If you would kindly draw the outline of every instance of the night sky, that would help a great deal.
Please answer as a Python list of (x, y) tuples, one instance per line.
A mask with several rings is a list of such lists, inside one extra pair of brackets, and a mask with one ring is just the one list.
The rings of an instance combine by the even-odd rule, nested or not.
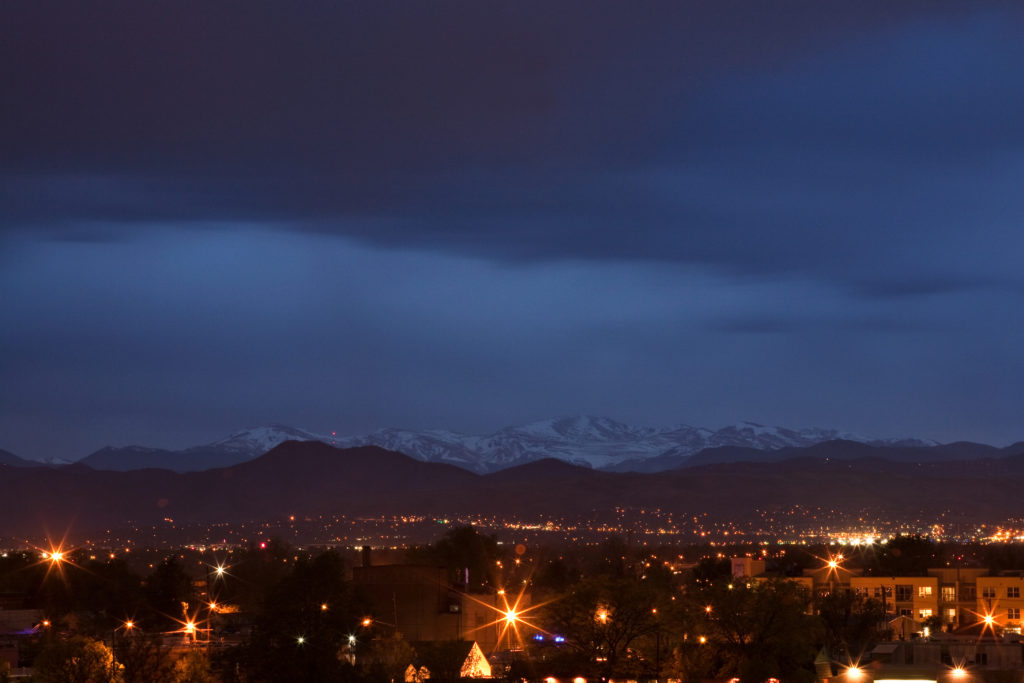
[(26, 457), (78, 458), (106, 444), (184, 447), (271, 422), (351, 435), (389, 426), (479, 432), (558, 415), (589, 413), (636, 423), (720, 426), (744, 420), (795, 427), (832, 427), (871, 435), (976, 440), (1001, 445), (1024, 438), (1024, 14), (1017, 3), (954, 2), (440, 2), (124, 1), (84, 3), (5, 1), (0, 17), (0, 447)]

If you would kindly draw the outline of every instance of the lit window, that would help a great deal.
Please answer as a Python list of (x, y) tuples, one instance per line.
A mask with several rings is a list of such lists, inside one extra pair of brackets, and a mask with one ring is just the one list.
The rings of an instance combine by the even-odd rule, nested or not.
[(932, 615), (932, 609), (920, 609), (919, 612), (919, 619), (924, 620), (930, 618)]
[(918, 597), (930, 597), (932, 594), (932, 586), (918, 586)]

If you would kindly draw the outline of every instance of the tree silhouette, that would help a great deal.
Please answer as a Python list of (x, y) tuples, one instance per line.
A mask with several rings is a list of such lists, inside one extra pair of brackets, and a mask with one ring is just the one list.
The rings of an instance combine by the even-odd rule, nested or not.
[(52, 639), (45, 645), (33, 663), (35, 671), (33, 680), (43, 683), (118, 683), (119, 678), (111, 650), (101, 642), (81, 636), (75, 636), (67, 640)]

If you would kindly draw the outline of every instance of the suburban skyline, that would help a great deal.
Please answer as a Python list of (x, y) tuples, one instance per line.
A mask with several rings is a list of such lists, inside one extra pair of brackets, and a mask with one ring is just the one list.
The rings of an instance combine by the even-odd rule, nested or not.
[(659, 3), (630, 6), (612, 2), (248, 3), (243, 14), (231, 6), (187, 1), (165, 6), (122, 1), (94, 8), (49, 1), (0, 8), (0, 150), (0, 448), (31, 458), (78, 458), (105, 445), (190, 446), (275, 421), (320, 433), (359, 434), (387, 427), (480, 433), (561, 415), (594, 414), (638, 424), (718, 427), (746, 420), (789, 427), (825, 427), (877, 436), (1007, 444), (1024, 439), (1024, 273), (1021, 268), (1024, 163), (1023, 11), (1012, 3)]

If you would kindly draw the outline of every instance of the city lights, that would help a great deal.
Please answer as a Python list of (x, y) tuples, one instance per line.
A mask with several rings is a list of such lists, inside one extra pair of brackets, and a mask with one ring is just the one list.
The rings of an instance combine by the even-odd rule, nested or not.
[(64, 542), (55, 545), (51, 542), (47, 549), (39, 549), (40, 564), (45, 564), (47, 575), (55, 571), (59, 574), (63, 575), (64, 567), (73, 564), (71, 560), (71, 551), (64, 547)]
[(498, 614), (496, 619), (474, 629), (478, 631), (486, 628), (495, 627), (500, 628), (497, 639), (500, 644), (504, 640), (510, 650), (523, 645), (523, 639), (521, 629), (527, 628), (539, 632), (543, 630), (526, 616), (530, 613), (548, 603), (543, 603), (526, 607), (522, 606), (525, 590), (524, 588), (511, 603), (505, 591), (501, 590), (497, 591), (495, 597), (501, 600), (501, 608), (490, 603), (468, 595), (466, 597)]

